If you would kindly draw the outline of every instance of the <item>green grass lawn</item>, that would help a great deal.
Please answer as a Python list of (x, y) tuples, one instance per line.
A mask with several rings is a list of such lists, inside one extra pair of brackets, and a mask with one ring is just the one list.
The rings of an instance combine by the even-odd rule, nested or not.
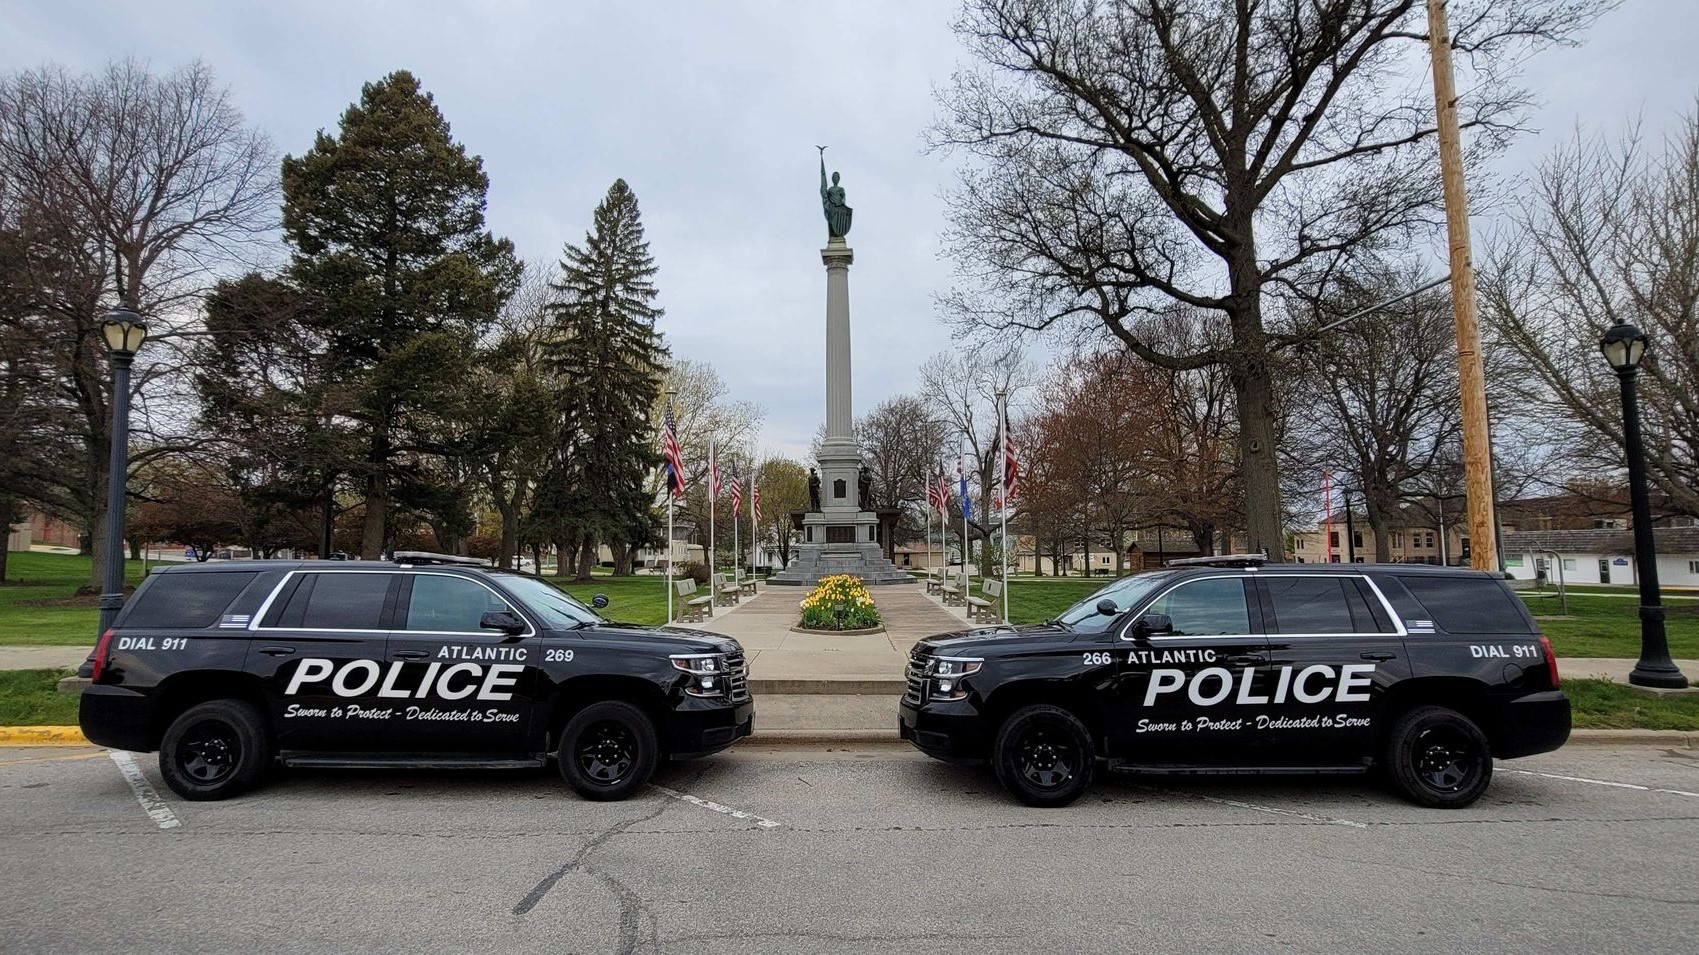
[[(1543, 633), (1548, 636), (1559, 656), (1633, 658), (1639, 655), (1640, 639), (1636, 600), (1617, 597), (1571, 593), (1569, 600), (1569, 617), (1557, 617), (1561, 605), (1556, 597), (1524, 596)], [(1049, 619), (1109, 582), (1105, 579), (1015, 577), (1009, 589), (1011, 622), (1017, 624), (1037, 623)], [(1678, 659), (1699, 659), (1699, 603), (1674, 599), (1668, 604), (1666, 625), (1672, 656)], [(973, 591), (980, 592), (977, 579)]]
[(1573, 704), (1575, 727), (1597, 729), (1699, 730), (1699, 698), (1691, 697), (1671, 698), (1656, 698), (1641, 695), (1620, 684), (1598, 679), (1566, 679), (1561, 686)]
[[(1569, 617), (1558, 616), (1562, 604), (1554, 597), (1524, 597), (1542, 632), (1549, 637), (1558, 655), (1564, 657), (1604, 657), (1633, 658), (1639, 656), (1640, 638), (1637, 601), (1612, 597), (1571, 595), (1568, 601)], [(1666, 605), (1666, 629), (1672, 656), (1677, 659), (1699, 659), (1699, 607), (1688, 601), (1673, 601)]]
[(56, 669), (35, 669), (16, 671), (0, 671), (0, 726), (63, 726), (76, 725), (78, 721), (78, 697), (71, 694), (61, 694), (56, 691), (57, 681), (68, 672)]
[[(98, 610), (92, 598), (70, 605), (75, 589), (87, 580), (91, 559), (81, 556), (23, 552), (10, 554), (7, 585), (0, 586), (0, 646), (37, 645), (92, 646), (97, 636)], [(606, 594), (611, 602), (603, 613), (620, 622), (659, 625), (666, 619), (666, 579), (658, 576), (632, 576), (620, 577), (597, 575), (591, 584), (574, 584), (551, 577), (543, 578), (588, 604), (596, 593)], [(133, 586), (142, 580), (141, 563), (133, 560), (127, 566), (129, 583)]]
[[(37, 645), (92, 646), (97, 638), (98, 610), (92, 597), (71, 603), (76, 588), (88, 581), (91, 565), (89, 557), (16, 551), (8, 556), (7, 582), (0, 586), (0, 645)], [(142, 578), (142, 563), (130, 560), (126, 565), (128, 585), (135, 586)]]

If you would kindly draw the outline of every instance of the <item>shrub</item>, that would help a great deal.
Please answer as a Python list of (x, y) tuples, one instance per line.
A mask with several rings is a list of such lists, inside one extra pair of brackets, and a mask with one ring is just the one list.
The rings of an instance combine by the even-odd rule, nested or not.
[(707, 585), (710, 579), (710, 573), (708, 567), (703, 563), (696, 561), (690, 561), (680, 565), (676, 577), (687, 577), (693, 579), (699, 587)]
[(881, 621), (870, 594), (860, 578), (850, 575), (836, 575), (822, 578), (812, 592), (800, 602), (801, 614), (800, 625), (808, 629), (837, 630), (867, 629), (879, 626)]

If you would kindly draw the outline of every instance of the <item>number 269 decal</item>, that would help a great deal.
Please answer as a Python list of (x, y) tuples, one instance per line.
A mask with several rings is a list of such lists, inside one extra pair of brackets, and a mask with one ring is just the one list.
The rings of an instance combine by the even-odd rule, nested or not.
[(574, 650), (570, 649), (545, 649), (545, 662), (571, 662), (574, 658)]

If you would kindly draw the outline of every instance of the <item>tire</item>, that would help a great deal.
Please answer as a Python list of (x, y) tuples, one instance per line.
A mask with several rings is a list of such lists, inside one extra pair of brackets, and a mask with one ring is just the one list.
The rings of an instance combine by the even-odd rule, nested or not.
[(1059, 807), (1069, 805), (1090, 786), (1096, 767), (1096, 755), (1090, 731), (1075, 715), (1059, 707), (1047, 705), (1030, 705), (1017, 710), (1005, 719), (999, 728), (993, 747), (992, 763), (999, 781), (1021, 802), (1034, 807)]
[(569, 719), (561, 733), (557, 761), (562, 777), (580, 796), (593, 801), (612, 801), (624, 799), (649, 780), (657, 763), (658, 745), (653, 722), (639, 707), (622, 701), (604, 701), (589, 705)]
[(257, 784), (274, 760), (273, 744), (267, 723), (258, 708), (242, 700), (224, 699), (198, 704), (178, 715), (166, 730), (159, 750), (159, 767), (165, 783), (174, 793), (190, 801), (220, 800), (242, 793)]
[(1467, 807), (1477, 801), (1490, 785), (1493, 769), (1490, 741), (1475, 722), (1459, 712), (1441, 706), (1420, 706), (1403, 713), (1395, 722), (1385, 742), (1383, 766), (1394, 787), (1408, 799), (1425, 807), (1455, 809)]

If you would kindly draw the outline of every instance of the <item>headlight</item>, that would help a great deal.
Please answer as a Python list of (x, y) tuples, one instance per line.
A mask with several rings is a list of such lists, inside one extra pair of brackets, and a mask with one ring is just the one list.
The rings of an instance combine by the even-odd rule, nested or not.
[(670, 659), (675, 669), (691, 674), (693, 678), (685, 691), (696, 696), (711, 696), (720, 695), (723, 691), (722, 675), (725, 668), (725, 656), (721, 654), (680, 654), (671, 656)]
[(931, 678), (933, 682), (931, 697), (938, 700), (958, 700), (967, 698), (967, 691), (961, 682), (961, 678), (981, 670), (984, 661), (980, 658), (961, 658), (939, 657), (933, 659)]

